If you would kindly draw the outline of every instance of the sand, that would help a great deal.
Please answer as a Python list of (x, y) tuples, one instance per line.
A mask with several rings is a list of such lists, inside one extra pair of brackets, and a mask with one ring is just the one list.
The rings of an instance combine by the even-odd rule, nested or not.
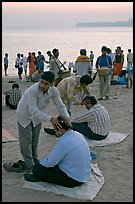
[[(105, 182), (102, 188), (91, 202), (133, 202), (133, 88), (128, 89), (123, 85), (114, 85), (110, 87), (110, 100), (104, 100), (99, 102), (105, 106), (109, 113), (111, 118), (111, 130), (122, 133), (128, 133), (129, 135), (125, 140), (118, 144), (101, 147), (91, 147), (92, 152), (96, 153), (97, 157), (92, 163), (97, 163), (104, 177)], [(75, 199), (60, 195), (52, 193), (42, 192), (30, 189), (23, 189), (24, 182), (23, 173), (19, 173), (7, 172), (2, 168), (2, 202), (84, 202), (81, 200)], [(48, 155), (51, 150), (56, 143), (55, 136), (50, 136), (45, 133), (43, 129), (45, 127), (51, 127), (51, 122), (44, 122), (41, 129), (39, 145), (39, 158)], [(11, 110), (4, 105), (4, 95), (2, 94), (2, 127), (17, 136), (17, 123), (16, 119), (15, 110)], [(16, 161), (22, 158), (19, 150), (19, 146), (18, 141), (2, 143), (2, 164), (5, 162), (11, 162)], [(26, 90), (30, 86), (35, 82), (25, 82), (20, 80), (16, 77), (6, 76), (8, 77), (2, 76), (2, 93), (8, 89), (12, 86), (12, 83), (8, 83), (9, 80), (13, 80), (18, 82), (22, 91)], [(92, 94), (99, 98), (99, 91), (98, 76), (91, 86), (91, 90)], [(57, 111), (52, 102), (48, 106), (46, 111), (52, 115), (58, 116)], [(72, 115), (78, 114), (83, 110), (83, 106), (72, 105)]]

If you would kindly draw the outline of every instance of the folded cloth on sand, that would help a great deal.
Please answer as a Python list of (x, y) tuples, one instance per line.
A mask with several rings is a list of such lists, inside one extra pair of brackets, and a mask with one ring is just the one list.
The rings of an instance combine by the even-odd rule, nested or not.
[(86, 137), (85, 138), (87, 142), (89, 145), (90, 146), (104, 146), (118, 143), (124, 140), (128, 135), (128, 134), (121, 133), (110, 131), (110, 132), (107, 137), (106, 139), (102, 140), (97, 140), (99, 141), (95, 140), (91, 140)]
[(97, 194), (102, 187), (104, 183), (104, 178), (97, 164), (92, 164), (92, 168), (90, 177), (87, 183), (84, 184), (78, 187), (70, 188), (65, 187), (45, 182), (33, 182), (25, 181), (23, 188), (28, 188), (36, 190), (49, 192), (53, 192), (60, 195), (64, 195), (69, 197), (78, 199), (83, 200), (92, 200)]

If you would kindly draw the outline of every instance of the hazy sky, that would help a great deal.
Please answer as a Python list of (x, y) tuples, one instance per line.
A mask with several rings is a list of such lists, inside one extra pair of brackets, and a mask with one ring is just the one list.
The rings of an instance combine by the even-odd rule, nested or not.
[(57, 28), (64, 27), (62, 28), (74, 27), (77, 23), (81, 22), (112, 21), (117, 21), (128, 20), (129, 18), (133, 18), (133, 2), (2, 2), (2, 26), (6, 27), (11, 26), (38, 26), (53, 27)]

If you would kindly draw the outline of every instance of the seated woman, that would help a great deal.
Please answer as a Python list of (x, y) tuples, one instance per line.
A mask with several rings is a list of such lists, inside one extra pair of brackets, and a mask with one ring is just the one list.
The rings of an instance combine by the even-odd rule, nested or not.
[(51, 183), (70, 188), (82, 185), (83, 183), (87, 182), (90, 176), (91, 167), (91, 163), (90, 150), (88, 145), (82, 134), (72, 130), (71, 127), (70, 123), (66, 122), (63, 117), (60, 116), (56, 119), (58, 120), (61, 127), (58, 128), (54, 127), (55, 134), (57, 138), (57, 142), (55, 146), (49, 155), (40, 160), (38, 164), (34, 165), (32, 169), (33, 174), (24, 174), (24, 176), (25, 180), (33, 182), (40, 181)]

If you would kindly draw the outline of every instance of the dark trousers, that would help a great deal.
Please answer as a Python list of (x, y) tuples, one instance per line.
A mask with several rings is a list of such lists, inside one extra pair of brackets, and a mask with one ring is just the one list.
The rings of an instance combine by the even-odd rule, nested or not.
[(87, 122), (81, 123), (76, 123), (72, 122), (73, 130), (75, 130), (79, 132), (88, 138), (92, 140), (101, 140), (106, 139), (107, 135), (105, 136), (99, 135), (95, 133), (88, 127), (88, 123)]
[(41, 181), (55, 184), (66, 187), (71, 188), (77, 186), (82, 185), (82, 182), (79, 182), (71, 178), (61, 170), (58, 166), (59, 165), (57, 165), (53, 167), (48, 167), (50, 168), (45, 167), (39, 163), (35, 165), (34, 165), (32, 169), (34, 176), (40, 180)]
[(5, 97), (5, 102), (6, 106), (9, 106), (11, 110), (12, 109), (17, 109), (17, 105), (13, 105), (9, 103), (9, 99), (10, 97), (11, 96), (7, 95)]

